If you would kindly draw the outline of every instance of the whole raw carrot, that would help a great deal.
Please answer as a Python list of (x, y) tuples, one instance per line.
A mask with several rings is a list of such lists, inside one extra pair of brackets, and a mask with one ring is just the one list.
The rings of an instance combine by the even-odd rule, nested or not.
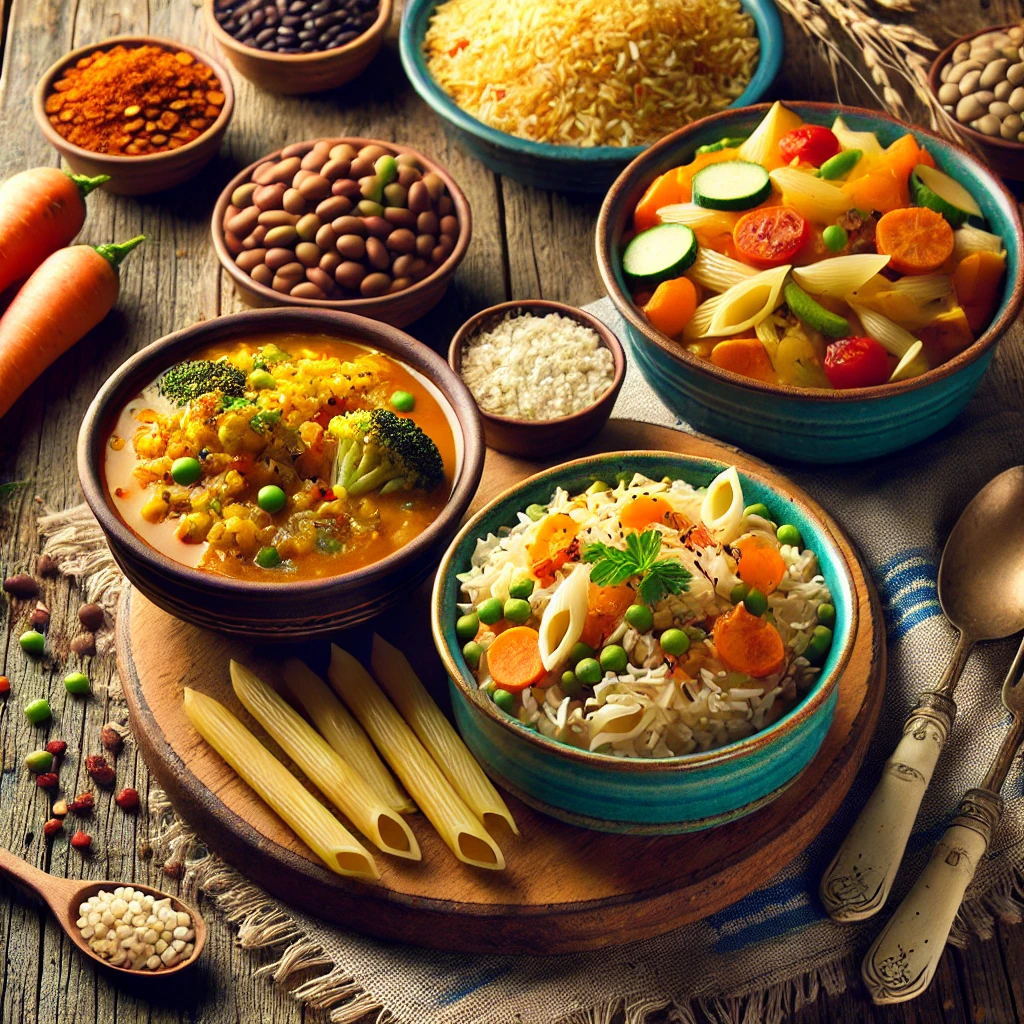
[(145, 239), (143, 235), (122, 243), (97, 246), (81, 245), (62, 249), (47, 257), (20, 289), (0, 320), (0, 418), (4, 415), (23, 392), (47, 367), (101, 321), (115, 304), (119, 290), (118, 266), (127, 254)]
[(69, 244), (81, 229), (85, 218), (85, 197), (95, 188), (109, 180), (109, 176), (88, 177), (68, 174), (54, 167), (39, 167), (18, 173), (0, 185), (0, 292), (15, 281), (28, 276), (52, 253)]

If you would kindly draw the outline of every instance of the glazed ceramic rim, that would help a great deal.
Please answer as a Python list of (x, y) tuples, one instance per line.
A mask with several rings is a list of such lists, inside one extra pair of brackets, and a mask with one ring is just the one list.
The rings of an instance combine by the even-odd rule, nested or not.
[[(486, 124), (460, 108), (436, 82), (428, 70), (422, 52), (423, 37), (413, 35), (413, 27), (421, 8), (428, 5), (436, 6), (445, 0), (409, 0), (402, 13), (399, 43), (401, 62), (415, 90), (439, 116), (469, 134), (498, 148), (516, 151), (531, 158), (564, 160), (584, 165), (603, 161), (618, 162), (633, 159), (646, 149), (644, 145), (624, 147), (614, 146), (584, 147), (538, 142), (507, 133)], [(784, 34), (781, 18), (774, 4), (760, 0), (740, 0), (745, 13), (753, 18), (760, 46), (757, 66), (747, 86), (729, 109), (742, 107), (760, 98), (768, 90), (783, 64)]]
[[(70, 51), (49, 67), (37, 84), (33, 99), (33, 111), (39, 127), (51, 145), (61, 153), (67, 153), (83, 161), (108, 162), (115, 167), (152, 167), (161, 161), (177, 160), (180, 155), (192, 152), (224, 132), (233, 113), (234, 101), (234, 87), (228, 72), (220, 62), (197, 47), (160, 37), (130, 34), (111, 37)], [(220, 80), (225, 99), (218, 117), (196, 138), (175, 149), (136, 156), (109, 154), (83, 148), (64, 139), (51, 125), (45, 110), (45, 103), (59, 74), (78, 60), (100, 50), (106, 50), (122, 44), (127, 48), (136, 48), (146, 45), (157, 45), (171, 52), (180, 51), (190, 53), (197, 61), (210, 67)]]
[(531, 432), (538, 438), (548, 428), (555, 428), (577, 422), (591, 415), (598, 406), (614, 402), (624, 380), (626, 365), (625, 354), (621, 343), (612, 330), (595, 316), (585, 310), (558, 301), (541, 299), (523, 299), (504, 302), (485, 308), (464, 322), (453, 337), (448, 350), (448, 365), (461, 378), (462, 353), (466, 344), (479, 330), (486, 319), (517, 310), (527, 313), (558, 313), (594, 330), (613, 357), (613, 380), (595, 401), (576, 413), (552, 419), (531, 420), (490, 413), (477, 404), (478, 411), (483, 421)]
[[(85, 414), (79, 434), (77, 452), (78, 475), (86, 500), (105, 533), (130, 553), (139, 564), (191, 589), (224, 594), (241, 593), (266, 597), (292, 597), (302, 588), (312, 597), (328, 597), (331, 592), (374, 582), (428, 551), (466, 511), (482, 476), (484, 452), (482, 429), (470, 391), (437, 353), (396, 327), (348, 312), (281, 308), (244, 311), (202, 321), (154, 341), (119, 366), (98, 391)], [(277, 330), (327, 334), (378, 350), (420, 372), (435, 385), (462, 428), (463, 446), (462, 465), (443, 509), (422, 533), (379, 561), (343, 574), (320, 579), (267, 582), (236, 579), (186, 566), (153, 548), (127, 526), (108, 501), (100, 466), (106, 433), (123, 404), (162, 371), (190, 353), (219, 339)]]
[[(730, 464), (718, 460), (666, 451), (607, 452), (579, 458), (536, 473), (495, 496), (466, 523), (452, 541), (439, 566), (431, 596), (431, 628), (435, 645), (450, 679), (470, 709), (491, 719), (494, 723), (542, 751), (594, 769), (636, 773), (682, 770), (757, 755), (778, 737), (796, 729), (815, 714), (836, 689), (852, 655), (859, 619), (855, 585), (848, 561), (834, 539), (835, 523), (825, 522), (809, 505), (810, 497), (785, 478), (785, 492), (756, 469), (744, 469), (739, 472), (795, 506), (816, 525), (833, 551), (847, 592), (854, 599), (837, 610), (850, 619), (845, 641), (829, 675), (819, 675), (809, 693), (792, 709), (765, 729), (712, 750), (662, 758), (623, 758), (583, 750), (544, 736), (501, 711), (491, 700), (481, 699), (475, 681), (457, 660), (447, 642), (442, 621), (444, 581), (454, 573), (455, 550), (468, 538), (480, 536), (480, 524), (497, 506), (516, 497), (522, 491), (546, 477), (588, 476), (600, 480), (603, 464), (611, 458), (658, 457), (681, 464), (705, 463), (723, 470)], [(833, 602), (839, 602), (840, 595), (833, 594)], [(552, 487), (557, 486), (557, 479), (552, 479)]]
[[(215, 250), (223, 267), (240, 288), (265, 299), (277, 306), (347, 312), (375, 316), (390, 305), (405, 304), (409, 296), (418, 296), (454, 274), (466, 254), (472, 235), (472, 218), (470, 205), (460, 187), (443, 167), (412, 147), (390, 141), (358, 137), (322, 137), (289, 144), (261, 157), (239, 172), (224, 188), (216, 201), (211, 220), (211, 234)], [(256, 168), (267, 161), (279, 158), (283, 149), (293, 146), (308, 146), (307, 153), (320, 141), (329, 141), (335, 144), (348, 143), (360, 146), (377, 145), (401, 155), (409, 154), (421, 161), (427, 170), (441, 177), (453, 201), (459, 222), (459, 234), (454, 247), (448, 258), (429, 275), (402, 291), (379, 296), (344, 299), (307, 299), (284, 294), (259, 283), (237, 266), (224, 241), (223, 216), (235, 189), (249, 182)]]
[[(951, 59), (953, 51), (962, 43), (988, 33), (1019, 27), (1020, 22), (1002, 26), (993, 26), (979, 30), (957, 38), (944, 49), (933, 62), (929, 71), (928, 80), (930, 89), (937, 99), (939, 87), (942, 83), (940, 79), (941, 70)], [(1024, 143), (1004, 139), (1000, 136), (988, 136), (959, 121), (943, 109), (942, 114), (958, 133), (980, 146), (992, 146), (1019, 155), (1024, 154)]]
[(722, 111), (675, 131), (649, 148), (623, 170), (603, 200), (595, 232), (598, 269), (607, 294), (622, 317), (646, 340), (675, 362), (696, 373), (750, 393), (753, 400), (759, 395), (783, 396), (805, 403), (854, 403), (899, 396), (924, 388), (954, 375), (980, 359), (992, 347), (1015, 320), (1024, 302), (1024, 235), (1017, 201), (1000, 179), (963, 148), (926, 129), (910, 126), (879, 111), (838, 104), (785, 100), (784, 105), (798, 113), (802, 110), (839, 115), (848, 114), (895, 125), (916, 136), (924, 136), (968, 161), (993, 193), (1000, 195), (1012, 212), (1011, 223), (1016, 237), (1004, 239), (1005, 244), (1016, 248), (1021, 269), (1001, 312), (974, 343), (946, 363), (910, 380), (862, 388), (839, 390), (767, 384), (719, 367), (688, 352), (674, 340), (654, 329), (617, 282), (614, 266), (619, 257), (611, 250), (611, 207), (660, 157), (679, 148), (693, 133), (720, 122), (724, 124), (743, 114), (767, 112), (773, 104), (765, 103)]
[(316, 70), (320, 65), (342, 62), (341, 58), (351, 56), (385, 33), (392, 14), (392, 0), (379, 0), (379, 11), (377, 19), (355, 38), (340, 46), (312, 53), (283, 54), (248, 46), (223, 29), (214, 14), (214, 0), (203, 0), (203, 10), (211, 33), (223, 48), (256, 61), (263, 61), (269, 65), (294, 70), (301, 64), (305, 70)]

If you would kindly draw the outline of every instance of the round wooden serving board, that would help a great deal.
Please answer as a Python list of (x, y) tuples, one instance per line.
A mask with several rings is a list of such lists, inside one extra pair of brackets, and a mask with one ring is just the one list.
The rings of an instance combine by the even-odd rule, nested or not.
[[(850, 561), (860, 602), (860, 627), (852, 660), (841, 682), (834, 723), (815, 761), (774, 804), (740, 821), (707, 832), (648, 838), (590, 832), (555, 821), (507, 797), (522, 834), (497, 836), (509, 866), (502, 873), (473, 869), (455, 859), (420, 813), (409, 818), (424, 852), (419, 864), (378, 855), (381, 884), (368, 884), (331, 874), (195, 732), (182, 711), (182, 688), (185, 684), (220, 699), (281, 755), (235, 699), (228, 676), (228, 659), (240, 659), (270, 683), (280, 684), (279, 659), (296, 652), (320, 672), (327, 661), (327, 644), (311, 643), (286, 651), (251, 647), (174, 619), (130, 589), (125, 593), (118, 618), (118, 661), (136, 738), (147, 763), (182, 815), (214, 851), (256, 883), (284, 901), (345, 928), (430, 947), (470, 952), (561, 953), (628, 942), (658, 934), (724, 908), (765, 882), (806, 847), (835, 813), (861, 764), (882, 704), (885, 669), (884, 632), (877, 599), (851, 546), (826, 513), (804, 496), (830, 527)], [(777, 476), (762, 463), (707, 439), (645, 424), (612, 420), (585, 451), (668, 450), (752, 466)], [(378, 631), (403, 649), (444, 708), (448, 707), (443, 671), (430, 640), (426, 590), (412, 595), (406, 615), (387, 614)], [(501, 491), (544, 466), (488, 451), (484, 477), (471, 513)], [(364, 655), (370, 627), (339, 639), (355, 654)]]

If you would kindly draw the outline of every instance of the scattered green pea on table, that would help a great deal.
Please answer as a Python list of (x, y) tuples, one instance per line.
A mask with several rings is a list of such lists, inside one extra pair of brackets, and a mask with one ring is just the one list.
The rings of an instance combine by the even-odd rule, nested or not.
[(36, 656), (43, 655), (45, 648), (45, 638), (42, 633), (35, 630), (28, 630), (19, 636), (19, 642), (22, 649), (25, 653)]
[(48, 701), (44, 698), (40, 698), (31, 702), (25, 707), (24, 712), (29, 722), (35, 725), (44, 723), (52, 717), (52, 711)]
[(36, 774), (42, 774), (50, 771), (53, 765), (53, 756), (49, 751), (43, 750), (37, 750), (28, 754), (25, 759), (25, 765), (28, 770)]
[(88, 694), (90, 691), (90, 682), (88, 677), (85, 673), (79, 672), (67, 674), (64, 680), (64, 684), (67, 692), (76, 695)]

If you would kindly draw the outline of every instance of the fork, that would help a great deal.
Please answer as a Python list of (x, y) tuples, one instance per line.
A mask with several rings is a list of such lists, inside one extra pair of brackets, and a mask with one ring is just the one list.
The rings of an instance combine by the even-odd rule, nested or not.
[(954, 920), (981, 858), (985, 855), (1004, 806), (999, 793), (1024, 737), (1024, 644), (1023, 640), (1004, 682), (1002, 692), (1003, 705), (1013, 718), (981, 786), (967, 791), (961, 801), (956, 816), (933, 851), (930, 860), (896, 912), (869, 949), (862, 964), (862, 976), (874, 1003), (881, 1005), (911, 1000), (926, 990), (936, 970)]

